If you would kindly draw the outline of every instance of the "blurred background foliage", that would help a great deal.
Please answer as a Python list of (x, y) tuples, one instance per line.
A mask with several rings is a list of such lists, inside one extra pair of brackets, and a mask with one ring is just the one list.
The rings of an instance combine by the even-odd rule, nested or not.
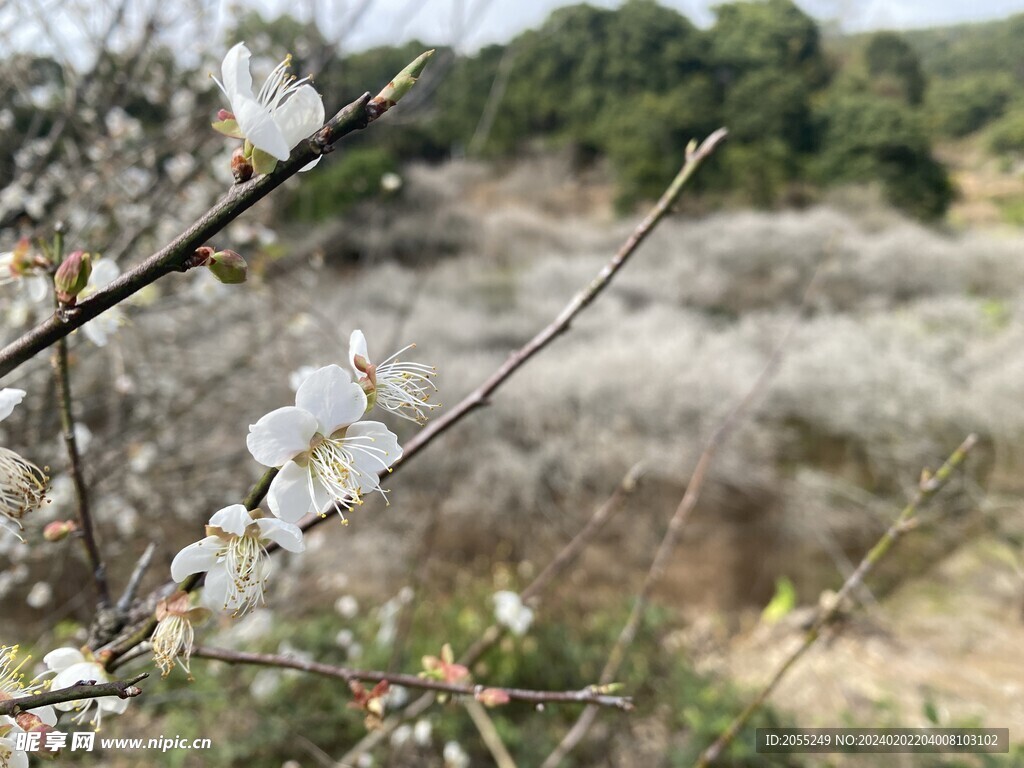
[[(377, 190), (373, 184), (352, 185), (369, 168), (393, 167), (400, 159), (439, 160), (470, 155), (503, 161), (527, 150), (568, 147), (579, 166), (607, 163), (622, 211), (659, 194), (674, 172), (675, 161), (690, 140), (724, 124), (733, 130), (732, 150), (697, 181), (709, 205), (776, 205), (813, 200), (827, 187), (852, 183), (878, 183), (891, 203), (921, 220), (941, 219), (957, 192), (935, 150), (943, 141), (977, 135), (983, 151), (1015, 161), (1024, 150), (1024, 55), (1018, 42), (1024, 31), (1024, 15), (993, 23), (901, 33), (885, 32), (845, 36), (827, 32), (789, 0), (727, 3), (717, 7), (715, 24), (704, 30), (654, 0), (629, 0), (614, 10), (579, 4), (556, 9), (540, 27), (467, 55), (442, 47), (422, 85), (388, 124), (353, 140), (347, 152), (368, 152), (366, 159), (330, 165), (326, 189), (347, 189), (341, 204)], [(297, 73), (311, 73), (332, 108), (380, 86), (430, 43), (425, 41), (344, 54), (311, 23), (247, 12), (240, 15), (230, 40), (243, 39), (268, 55), (292, 51)], [(45, 56), (17, 54), (20, 82), (8, 80), (1, 95), (10, 116), (1, 128), (8, 136), (47, 135), (64, 105), (44, 95), (59, 93), (63, 68)], [(157, 128), (166, 122), (169, 101), (155, 92), (120, 105), (130, 117)], [(94, 83), (117, 82), (138, 52), (125, 51), (97, 68)], [(146, 54), (147, 78), (155, 62), (163, 69), (163, 81), (187, 80), (169, 50)], [(12, 174), (12, 157), (0, 156), (0, 174)], [(303, 216), (318, 215), (306, 191)]]

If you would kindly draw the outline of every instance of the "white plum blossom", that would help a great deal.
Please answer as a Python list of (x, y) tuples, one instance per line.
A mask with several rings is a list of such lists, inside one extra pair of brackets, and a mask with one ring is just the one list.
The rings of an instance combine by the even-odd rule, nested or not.
[(366, 412), (367, 398), (362, 388), (338, 365), (329, 365), (315, 371), (302, 382), (296, 393), (296, 405), (276, 409), (251, 426), (246, 443), (254, 458), (263, 465), (280, 468), (266, 495), (271, 512), (286, 522), (296, 522), (311, 511), (326, 515), (327, 505), (333, 502), (344, 519), (341, 507), (348, 509), (362, 503), (362, 495), (374, 491), (381, 491), (378, 473), (388, 469), (403, 455), (396, 436), (380, 422), (358, 420)]
[[(106, 345), (109, 339), (126, 321), (126, 317), (121, 307), (115, 306), (108, 309), (82, 326), (82, 331), (91, 342), (97, 346), (102, 347)], [(94, 263), (87, 285), (78, 296), (81, 300), (104, 288), (120, 275), (120, 270), (114, 261), (110, 259), (98, 259)]]
[(0, 391), (0, 421), (2, 421), (11, 415), (17, 405), (21, 403), (27, 393), (23, 390), (14, 388), (5, 388)]
[(335, 609), (339, 615), (346, 619), (353, 619), (358, 613), (359, 607), (357, 599), (351, 595), (343, 595), (337, 599), (334, 605)]
[[(101, 664), (86, 656), (79, 650), (72, 648), (61, 648), (49, 652), (42, 660), (50, 671), (56, 673), (50, 684), (51, 690), (59, 690), (67, 688), (84, 681), (99, 683), (110, 682), (111, 678)], [(63, 702), (53, 705), (59, 711), (79, 711), (72, 721), (80, 724), (85, 721), (86, 716), (95, 703), (97, 712), (89, 722), (93, 724), (96, 730), (100, 730), (103, 713), (119, 714), (127, 710), (129, 699), (122, 699), (115, 695), (89, 699)]]
[(522, 603), (520, 596), (515, 592), (504, 590), (494, 594), (492, 599), (495, 606), (495, 618), (498, 623), (504, 626), (517, 636), (522, 636), (528, 631), (534, 616), (533, 611)]
[(33, 306), (43, 302), (50, 293), (51, 282), (47, 275), (30, 264), (26, 266), (25, 259), (28, 249), (27, 241), (20, 241), (14, 251), (0, 253), (0, 287), (14, 283), (14, 296), (5, 296), (3, 303), (6, 307), (6, 320), (11, 327), (18, 327), (27, 322), (33, 311)]
[[(27, 513), (39, 507), (44, 502), (48, 478), (42, 470), (13, 451), (0, 446), (0, 527), (10, 531), (20, 539), (21, 520)], [(6, 419), (25, 396), (25, 390), (11, 388), (0, 389), (0, 421)]]
[[(0, 646), (0, 700), (22, 698), (39, 692), (45, 687), (44, 683), (37, 680), (25, 683), (23, 674), (20, 670), (31, 657), (25, 656), (19, 660), (19, 646)], [(47, 705), (29, 711), (48, 725), (55, 725), (57, 718), (52, 706)], [(2, 765), (3, 748), (0, 746), (0, 765)], [(0, 721), (0, 736), (2, 736), (3, 725), (4, 721)]]
[(432, 738), (432, 725), (429, 719), (423, 718), (416, 722), (413, 731), (413, 739), (418, 746), (425, 747), (431, 746)]
[(401, 417), (422, 425), (427, 418), (423, 410), (438, 407), (437, 403), (429, 403), (430, 389), (436, 391), (436, 387), (430, 379), (437, 372), (433, 367), (418, 363), (401, 362), (397, 356), (416, 346), (412, 343), (375, 365), (369, 357), (365, 337), (361, 330), (355, 330), (350, 336), (349, 361), (356, 376), (367, 392), (369, 408), (377, 404)]
[(318, 366), (307, 365), (303, 365), (289, 373), (289, 385), (292, 391), (297, 391), (303, 382), (318, 369)]
[[(321, 97), (306, 78), (298, 80), (287, 72), (291, 63), (290, 55), (278, 64), (264, 83), (258, 94), (254, 94), (250, 66), (251, 53), (241, 41), (230, 49), (225, 56), (221, 66), (222, 80), (215, 80), (227, 98), (238, 129), (236, 137), (246, 139), (255, 148), (280, 161), (287, 160), (292, 149), (324, 124), (325, 112)], [(306, 170), (319, 162), (318, 158), (301, 170)]]
[(29, 768), (28, 756), (26, 751), (16, 749), (16, 736), (22, 730), (13, 718), (6, 716), (0, 716), (0, 768)]
[(203, 593), (203, 602), (207, 607), (229, 613), (235, 617), (243, 615), (250, 609), (263, 601), (265, 587), (270, 571), (266, 542), (273, 541), (288, 551), (298, 553), (304, 550), (301, 530), (295, 525), (273, 518), (259, 516), (260, 511), (249, 512), (242, 504), (234, 504), (218, 511), (212, 516), (206, 529), (207, 537), (186, 547), (177, 554), (171, 564), (172, 578), (179, 583), (189, 575), (202, 572), (207, 573)]
[(467, 768), (470, 764), (470, 760), (468, 755), (458, 742), (454, 741), (447, 741), (443, 748), (443, 759), (445, 768)]

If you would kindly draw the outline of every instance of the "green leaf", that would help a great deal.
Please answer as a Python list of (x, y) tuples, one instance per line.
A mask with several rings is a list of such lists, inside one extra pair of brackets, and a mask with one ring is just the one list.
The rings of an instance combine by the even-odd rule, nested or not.
[(275, 157), (255, 147), (252, 152), (251, 159), (254, 172), (261, 174), (269, 174), (275, 169), (278, 161)]
[(776, 623), (792, 611), (796, 604), (796, 591), (791, 581), (786, 576), (781, 576), (776, 580), (775, 593), (773, 597), (763, 610), (761, 620), (766, 623)]
[(244, 137), (238, 124), (235, 119), (225, 119), (227, 120), (218, 121), (211, 124), (214, 129), (220, 133), (231, 138), (243, 139)]

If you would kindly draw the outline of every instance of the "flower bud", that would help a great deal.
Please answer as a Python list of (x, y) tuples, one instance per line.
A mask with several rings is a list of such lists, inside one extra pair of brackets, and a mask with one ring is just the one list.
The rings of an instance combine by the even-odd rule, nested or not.
[(74, 305), (77, 296), (86, 286), (92, 271), (92, 255), (81, 251), (75, 251), (67, 256), (56, 272), (54, 279), (58, 300), (63, 304)]
[(231, 161), (231, 171), (236, 183), (242, 183), (248, 181), (252, 177), (254, 170), (251, 160), (245, 156), (243, 148), (239, 147), (233, 151)]
[(49, 542), (58, 542), (64, 540), (70, 535), (78, 530), (78, 526), (76, 522), (72, 520), (54, 521), (46, 525), (43, 531), (43, 538)]
[(428, 61), (435, 51), (431, 50), (422, 54), (407, 66), (375, 97), (367, 105), (367, 113), (370, 120), (374, 120), (397, 104), (404, 95), (409, 92), (418, 80)]
[(475, 698), (486, 707), (494, 707), (506, 704), (511, 700), (508, 693), (500, 689), (492, 688), (487, 688), (475, 694)]
[(235, 284), (245, 282), (247, 277), (247, 264), (241, 255), (231, 250), (225, 250), (213, 253), (206, 265), (220, 282), (226, 284)]

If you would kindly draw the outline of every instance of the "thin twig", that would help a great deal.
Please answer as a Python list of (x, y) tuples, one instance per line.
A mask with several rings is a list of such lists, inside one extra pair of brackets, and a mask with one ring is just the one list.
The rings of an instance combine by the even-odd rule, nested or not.
[[(584, 527), (559, 552), (551, 562), (520, 594), (522, 601), (535, 604), (543, 590), (567, 570), (578, 558), (589, 543), (616, 511), (622, 507), (621, 500), (634, 491), (642, 473), (642, 464), (636, 464), (630, 469), (610, 496), (598, 508)], [(342, 763), (347, 764), (353, 762), (359, 754), (372, 748), (404, 720), (416, 717), (432, 704), (435, 695), (427, 692), (405, 707), (402, 712), (387, 718), (378, 729), (369, 732), (343, 756)], [(457, 661), (464, 666), (471, 667), (507, 634), (507, 628), (502, 625), (494, 624), (486, 629)]]
[(492, 720), (482, 705), (477, 700), (467, 700), (464, 706), (472, 721), (480, 734), (482, 740), (494, 759), (497, 768), (516, 768), (516, 764), (505, 745)]
[[(803, 295), (797, 316), (775, 346), (769, 359), (749, 390), (719, 424), (705, 445), (682, 498), (669, 523), (627, 619), (608, 657), (600, 679), (602, 684), (610, 683), (618, 673), (628, 648), (632, 644), (654, 587), (662, 578), (685, 525), (700, 496), (711, 465), (720, 444), (732, 433), (773, 376), (781, 362), (784, 350), (800, 322), (800, 318), (817, 286), (821, 271), (820, 266), (812, 277)], [(580, 715), (576, 722), (542, 764), (542, 768), (555, 768), (585, 736), (597, 715), (597, 710), (588, 706)]]
[(148, 677), (148, 673), (143, 673), (129, 679), (104, 683), (81, 682), (67, 688), (43, 692), (16, 699), (0, 700), (0, 715), (15, 716), (21, 712), (27, 712), (44, 706), (79, 700), (113, 696), (123, 699), (135, 697), (143, 693), (135, 684)]
[[(689, 146), (683, 167), (655, 205), (635, 229), (608, 263), (604, 266), (585, 288), (578, 292), (554, 320), (517, 351), (486, 380), (457, 404), (427, 426), (403, 446), (403, 456), (390, 471), (381, 473), (383, 478), (396, 471), (433, 441), (473, 411), (487, 404), (491, 395), (522, 366), (570, 328), (572, 321), (598, 297), (677, 201), (684, 187), (699, 167), (720, 145), (728, 135), (726, 128), (720, 128), (707, 137), (701, 144)], [(305, 531), (322, 522), (326, 517), (315, 515), (299, 525)]]
[(347, 681), (378, 682), (386, 681), (390, 684), (442, 693), (476, 698), (488, 690), (501, 691), (510, 699), (532, 703), (584, 703), (630, 711), (633, 707), (632, 698), (625, 696), (608, 695), (599, 685), (573, 691), (552, 691), (450, 683), (409, 674), (397, 674), (384, 671), (351, 669), (282, 655), (245, 652), (201, 646), (193, 648), (192, 658), (203, 658), (235, 664), (245, 664), (293, 669)]
[(110, 597), (105, 568), (96, 539), (89, 505), (88, 490), (82, 469), (80, 454), (75, 433), (75, 424), (72, 409), (68, 354), (66, 339), (60, 338), (54, 351), (52, 363), (54, 372), (63, 439), (68, 454), (69, 468), (75, 491), (76, 501), (76, 510), (81, 536), (97, 593), (98, 606), (101, 612), (110, 607)]
[(977, 436), (971, 433), (950, 456), (934, 475), (923, 475), (916, 495), (903, 509), (897, 518), (862, 560), (855, 571), (848, 577), (839, 591), (827, 604), (820, 607), (817, 616), (798, 647), (787, 656), (760, 692), (701, 755), (693, 768), (706, 768), (717, 759), (776, 688), (783, 678), (819, 637), (823, 628), (831, 623), (850, 595), (862, 585), (866, 577), (903, 534), (915, 526), (917, 513), (948, 481), (977, 442)]
[(150, 542), (137, 562), (124, 591), (117, 604), (117, 612), (122, 616), (127, 614), (134, 601), (142, 580), (151, 563), (156, 550), (155, 542)]

